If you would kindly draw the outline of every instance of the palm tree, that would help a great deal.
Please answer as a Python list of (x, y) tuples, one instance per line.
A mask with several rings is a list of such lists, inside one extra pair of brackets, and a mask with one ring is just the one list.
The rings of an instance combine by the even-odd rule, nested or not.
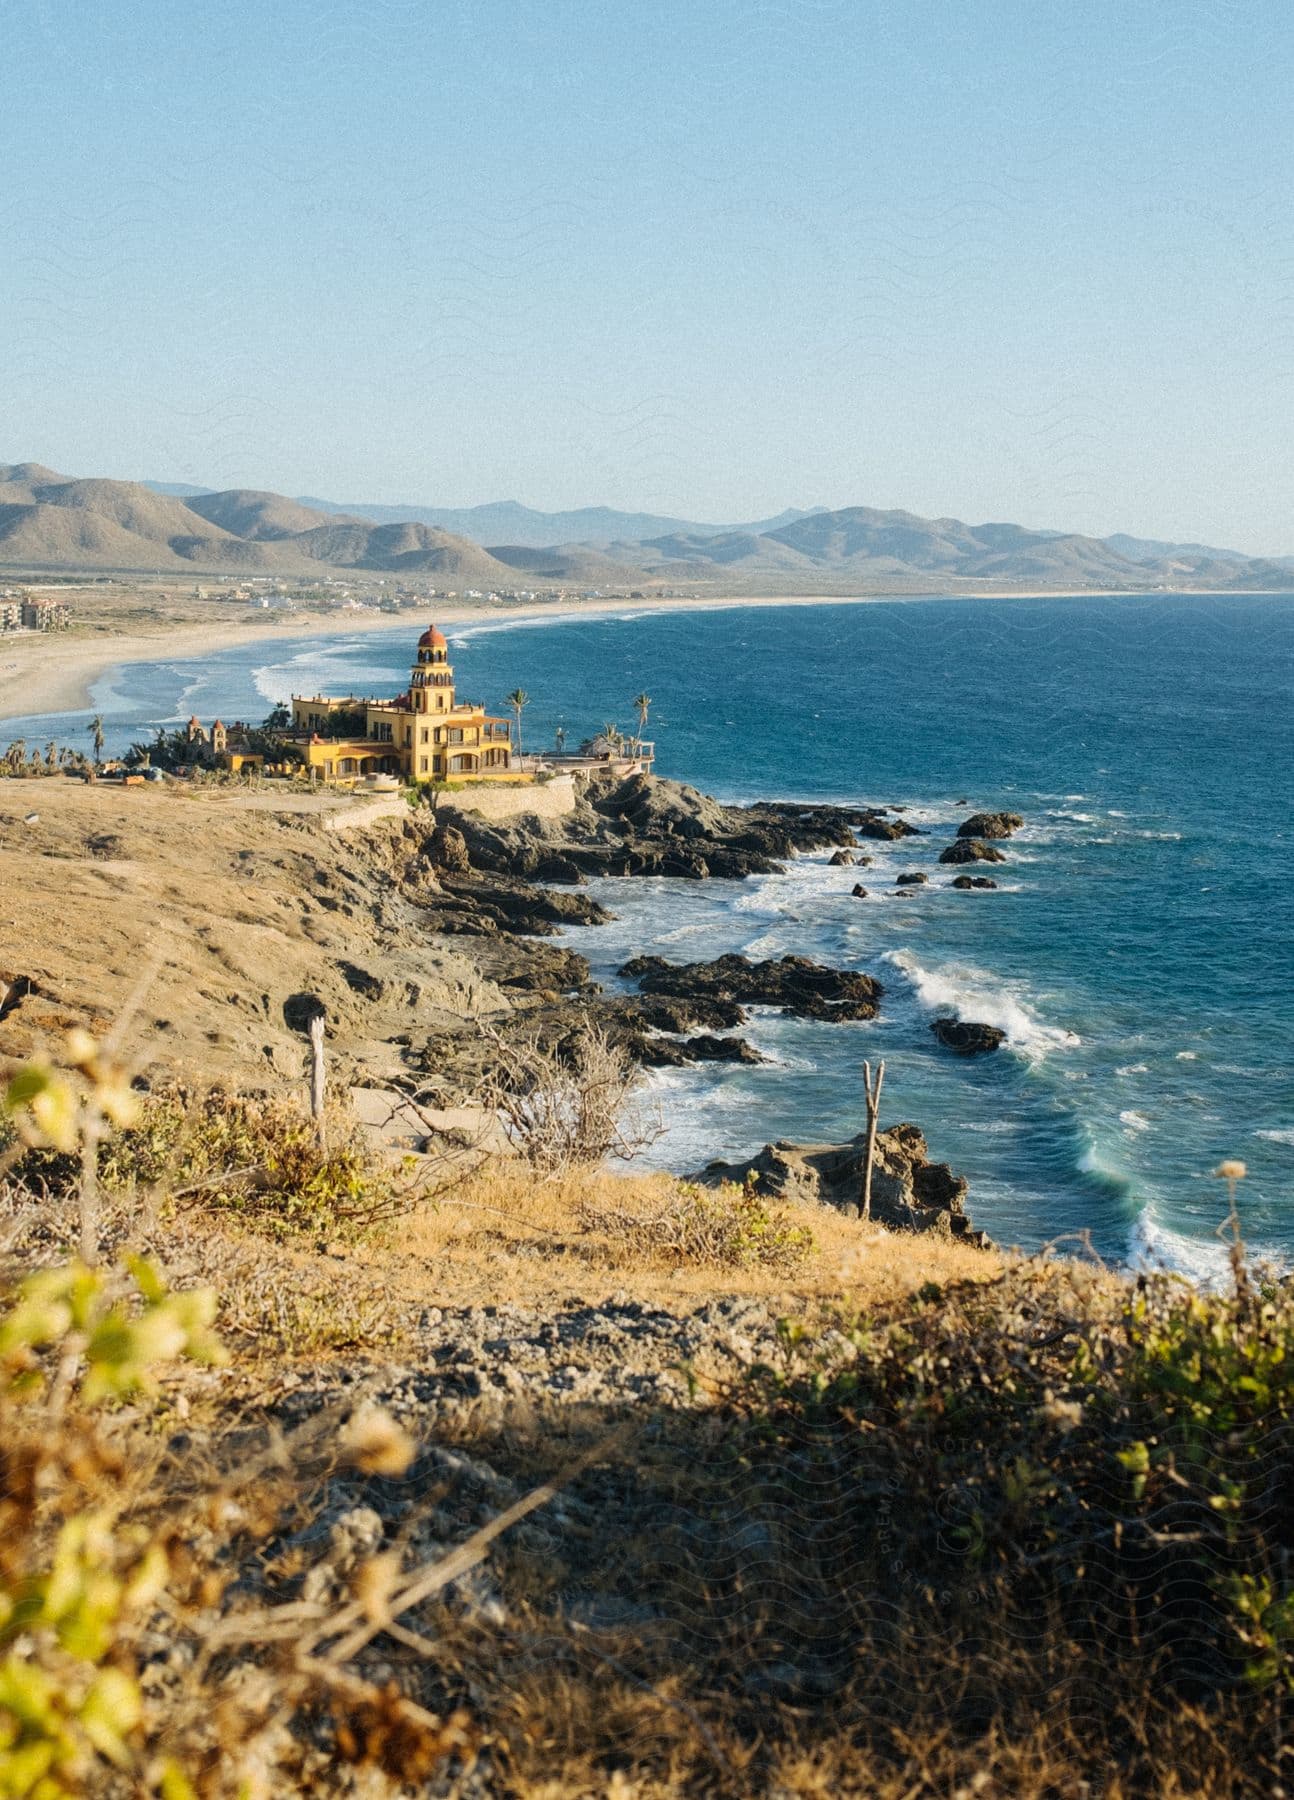
[(506, 698), (505, 702), (514, 712), (516, 724), (516, 743), (518, 760), (522, 755), (522, 744), (521, 723), (522, 711), (529, 702), (529, 696), (522, 688), (516, 688)]
[(92, 735), (95, 755), (96, 765), (101, 761), (105, 740), (102, 716), (96, 714), (87, 728), (88, 733)]
[(623, 745), (623, 736), (614, 722), (607, 721), (603, 724), (600, 735), (614, 752), (619, 754)]
[(638, 734), (636, 742), (636, 748), (640, 753), (643, 737), (646, 729), (650, 707), (652, 703), (651, 697), (644, 692), (640, 692), (634, 699), (632, 703), (637, 712), (638, 720)]

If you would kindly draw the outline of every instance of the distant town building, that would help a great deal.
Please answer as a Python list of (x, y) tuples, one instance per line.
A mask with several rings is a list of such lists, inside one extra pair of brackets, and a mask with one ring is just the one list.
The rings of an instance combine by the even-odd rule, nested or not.
[(25, 597), (21, 604), (21, 623), (25, 628), (43, 631), (55, 631), (65, 629), (69, 625), (71, 616), (69, 606), (63, 601)]

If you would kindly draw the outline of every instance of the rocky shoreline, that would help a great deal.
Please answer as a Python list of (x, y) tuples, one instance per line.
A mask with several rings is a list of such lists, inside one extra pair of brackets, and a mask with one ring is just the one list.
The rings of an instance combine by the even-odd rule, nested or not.
[[(0, 972), (9, 1055), (33, 1054), (74, 1023), (97, 1034), (109, 1030), (160, 927), (173, 947), (154, 973), (138, 1078), (147, 1085), (181, 1080), (270, 1095), (301, 1091), (307, 1018), (323, 1010), (331, 1084), (377, 1112), (413, 1108), (436, 1119), (429, 1131), (461, 1131), (464, 1115), (482, 1122), (496, 1081), (528, 1053), (571, 1063), (592, 1033), (640, 1068), (765, 1061), (742, 1031), (757, 1008), (835, 1028), (885, 1016), (886, 989), (873, 975), (792, 954), (758, 961), (729, 951), (710, 960), (675, 963), (656, 953), (630, 957), (613, 988), (600, 985), (578, 947), (580, 932), (611, 920), (606, 904), (586, 891), (589, 878), (652, 874), (682, 881), (771, 875), (799, 856), (867, 862), (867, 845), (923, 837), (898, 807), (773, 803), (728, 808), (688, 786), (655, 777), (601, 775), (583, 781), (570, 811), (492, 821), (447, 794), (339, 835), (311, 817), (222, 793), (187, 798), (180, 833), (172, 795), (51, 790), (49, 804), (5, 826), (15, 865), (37, 875), (22, 891), (35, 955)], [(924, 1147), (905, 1164), (903, 1192), (877, 1202), (876, 1217), (916, 1227), (938, 1212), (952, 1234), (963, 1235), (961, 1192), (928, 1175)], [(1003, 1043), (998, 1029), (950, 1017), (931, 1026), (949, 1055), (988, 1055)], [(945, 889), (950, 897), (985, 879), (903, 868), (891, 866), (893, 898)], [(1018, 826), (1018, 815), (973, 815), (955, 843), (994, 848)], [(846, 1211), (857, 1201), (857, 1170), (817, 1185), (815, 1200)], [(797, 1146), (767, 1146), (766, 1167), (738, 1172), (778, 1192), (772, 1157)], [(799, 1146), (811, 1163), (827, 1150), (845, 1167), (857, 1146)], [(61, 933), (46, 944), (39, 932), (53, 911)], [(130, 907), (101, 903), (125, 884)], [(361, 1118), (381, 1135), (382, 1119)]]
[[(871, 1021), (883, 1007), (884, 985), (862, 971), (832, 969), (797, 955), (757, 963), (732, 952), (705, 963), (673, 964), (658, 955), (635, 956), (618, 971), (637, 991), (608, 993), (593, 981), (588, 961), (568, 945), (549, 941), (565, 929), (606, 923), (612, 914), (579, 889), (592, 877), (730, 878), (780, 872), (797, 854), (832, 850), (831, 864), (868, 863), (863, 844), (922, 835), (897, 808), (774, 802), (729, 808), (685, 784), (639, 775), (587, 781), (570, 816), (492, 821), (442, 800), (429, 817), (416, 811), (400, 834), (410, 853), (401, 874), (427, 932), (472, 941), (471, 960), (508, 995), (511, 1010), (498, 1029), (505, 1040), (525, 1033), (561, 1050), (587, 1023), (599, 1026), (641, 1066), (657, 1068), (712, 1061), (758, 1063), (764, 1059), (738, 1032), (753, 1005), (820, 1022)], [(910, 1229), (938, 1229), (979, 1241), (964, 1213), (965, 1183), (943, 1165), (929, 1165), (920, 1131), (906, 1124), (881, 1135), (874, 1214), (883, 1223)], [(860, 1141), (838, 1146), (769, 1145), (749, 1164), (722, 1165), (721, 1179), (754, 1180), (770, 1195), (786, 1191), (846, 1210), (858, 1203)], [(449, 1026), (406, 1048), (405, 1058), (420, 1098), (438, 1106), (470, 1104), (483, 1067), (480, 1041)], [(1006, 861), (996, 845), (1023, 824), (1018, 814), (978, 814), (967, 819), (940, 862)], [(999, 1048), (1004, 1035), (990, 1026), (947, 1018), (931, 1028), (950, 1053), (975, 1056)], [(928, 883), (929, 876), (911, 870), (896, 878), (895, 893)], [(958, 891), (994, 885), (988, 878), (959, 875), (947, 884)]]

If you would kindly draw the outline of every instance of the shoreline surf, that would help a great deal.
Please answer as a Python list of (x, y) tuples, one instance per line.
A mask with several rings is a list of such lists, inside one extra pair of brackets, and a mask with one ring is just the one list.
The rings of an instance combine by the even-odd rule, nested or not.
[[(1083, 598), (969, 607), (956, 600), (881, 608), (838, 601), (776, 612), (765, 602), (651, 604), (445, 617), (465, 686), (492, 699), (520, 681), (535, 697), (526, 715), (527, 744), (550, 744), (555, 727), (577, 736), (649, 690), (662, 771), (733, 804), (760, 798), (902, 806), (925, 835), (867, 847), (871, 868), (826, 870), (808, 860), (743, 886), (621, 884), (605, 901), (622, 922), (579, 937), (601, 980), (646, 945), (679, 962), (737, 949), (757, 958), (795, 953), (876, 975), (890, 990), (879, 1026), (837, 1035), (761, 1018), (757, 1038), (775, 1066), (761, 1075), (736, 1067), (661, 1077), (690, 1168), (772, 1138), (844, 1137), (857, 1127), (858, 1064), (865, 1053), (889, 1056), (894, 1106), (927, 1128), (933, 1148), (969, 1176), (985, 1228), (1000, 1242), (1027, 1242), (1098, 1225), (1106, 1253), (1126, 1255), (1131, 1225), (1212, 1263), (1221, 1195), (1209, 1171), (1233, 1154), (1247, 1160), (1246, 1231), (1264, 1250), (1294, 1250), (1285, 1027), (1270, 974), (1289, 946), (1280, 908), (1294, 873), (1290, 838), (1275, 827), (1294, 740), (1281, 700), (1294, 664), (1294, 605), (1288, 595), (1223, 604), (1159, 597), (1132, 606)], [(243, 636), (184, 711), (250, 717), (272, 690), (393, 691), (400, 682), (412, 620), (345, 615), (329, 630)], [(1025, 815), (992, 894), (952, 894), (937, 855), (960, 820), (981, 806)], [(171, 716), (193, 672), (172, 636), (163, 664), (140, 664), (123, 683), (123, 719)], [(930, 1019), (952, 1004), (969, 1020), (1002, 1024), (1020, 1043), (968, 1067), (935, 1047)], [(898, 873), (925, 871), (926, 887), (892, 892)]]
[(358, 610), (292, 616), (291, 620), (195, 623), (87, 638), (59, 634), (17, 633), (0, 638), (0, 723), (26, 715), (80, 711), (92, 707), (91, 683), (131, 663), (193, 659), (258, 642), (399, 630), (429, 618), (445, 625), (510, 627), (578, 619), (750, 609), (919, 604), (927, 602), (1117, 600), (1175, 597), (1198, 599), (1244, 597), (1244, 590), (1196, 591), (1077, 591), (1004, 589), (960, 594), (938, 593), (666, 597), (572, 600), (541, 608), (523, 606), (488, 609), (452, 604), (437, 608), (410, 608), (404, 615)]

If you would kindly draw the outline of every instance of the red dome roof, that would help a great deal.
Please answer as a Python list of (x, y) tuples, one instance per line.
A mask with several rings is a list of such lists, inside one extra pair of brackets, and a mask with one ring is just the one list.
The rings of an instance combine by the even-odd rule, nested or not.
[(423, 632), (418, 641), (418, 648), (448, 648), (447, 640), (437, 628), (432, 626)]

